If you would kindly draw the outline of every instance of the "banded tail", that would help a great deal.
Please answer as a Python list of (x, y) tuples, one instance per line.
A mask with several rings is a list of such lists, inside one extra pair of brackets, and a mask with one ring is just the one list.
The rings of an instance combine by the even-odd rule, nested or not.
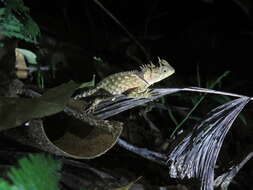
[(88, 90), (83, 92), (82, 93), (75, 96), (74, 99), (75, 100), (83, 98), (90, 96), (98, 91), (100, 88), (98, 85), (97, 87), (96, 87), (93, 89)]

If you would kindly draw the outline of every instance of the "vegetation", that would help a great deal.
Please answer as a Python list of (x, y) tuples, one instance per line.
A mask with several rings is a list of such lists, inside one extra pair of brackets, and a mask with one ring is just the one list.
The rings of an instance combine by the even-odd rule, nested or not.
[[(251, 174), (252, 164), (244, 165), (252, 159), (252, 107), (251, 70), (244, 63), (252, 63), (253, 55), (238, 51), (225, 53), (231, 47), (250, 48), (253, 43), (252, 32), (252, 5), (239, 0), (228, 2), (218, 2), (210, 0), (176, 1), (101, 1), (95, 0), (79, 3), (70, 1), (56, 2), (52, 1), (0, 0), (0, 136), (0, 162), (2, 169), (0, 183), (0, 189), (23, 190), (59, 190), (88, 190), (92, 189), (129, 190), (133, 185), (137, 189), (152, 190), (189, 189), (212, 190), (216, 187), (222, 189), (252, 189)], [(124, 93), (114, 97), (105, 90), (100, 90), (93, 95), (77, 100), (72, 99), (76, 94), (93, 87), (102, 79), (110, 74), (130, 70), (136, 70), (141, 65), (151, 61), (157, 64), (157, 56), (168, 61), (177, 71), (174, 75), (152, 86), (152, 98), (130, 98)], [(50, 156), (29, 154), (34, 151), (57, 155), (58, 162)], [(13, 161), (19, 160), (17, 168), (13, 166)], [(17, 72), (25, 73), (23, 79)], [(28, 155), (20, 160), (20, 155)], [(183, 179), (189, 179), (185, 184)], [(98, 102), (101, 97), (104, 101)]]
[(40, 34), (40, 31), (38, 26), (29, 15), (29, 8), (25, 6), (22, 0), (10, 0), (4, 1), (2, 2), (5, 6), (4, 8), (0, 8), (0, 34), (4, 35), (10, 38), (17, 38), (29, 42), (33, 43), (37, 43), (37, 38)]
[(48, 156), (42, 155), (33, 155), (31, 154), (27, 157), (23, 158), (18, 161), (19, 168), (12, 167), (7, 175), (11, 182), (11, 184), (4, 179), (0, 179), (0, 188), (4, 190), (46, 190), (44, 189), (53, 190), (59, 190), (59, 184), (60, 176), (59, 171), (61, 168), (60, 162), (55, 160)]

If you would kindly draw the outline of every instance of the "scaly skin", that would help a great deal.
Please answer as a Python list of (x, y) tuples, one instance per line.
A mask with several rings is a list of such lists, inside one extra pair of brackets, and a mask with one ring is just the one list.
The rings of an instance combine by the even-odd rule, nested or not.
[(141, 66), (141, 71), (134, 70), (136, 71), (129, 71), (117, 73), (111, 75), (105, 78), (97, 84), (95, 88), (84, 92), (74, 97), (74, 99), (78, 99), (90, 96), (95, 93), (99, 90), (102, 89), (108, 92), (112, 95), (116, 95), (125, 94), (130, 97), (137, 98), (147, 98), (151, 96), (149, 92), (149, 86), (166, 78), (173, 74), (175, 72), (174, 68), (170, 66), (170, 65), (167, 61), (157, 58), (159, 59), (158, 63), (160, 65), (156, 66), (152, 63), (145, 65)]

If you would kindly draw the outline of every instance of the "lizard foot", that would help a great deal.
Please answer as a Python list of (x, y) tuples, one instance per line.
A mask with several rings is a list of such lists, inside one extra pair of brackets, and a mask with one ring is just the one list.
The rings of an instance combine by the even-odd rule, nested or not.
[(92, 104), (84, 111), (87, 115), (88, 114), (94, 113), (99, 103), (103, 101), (103, 99), (95, 99), (93, 103), (92, 101)]

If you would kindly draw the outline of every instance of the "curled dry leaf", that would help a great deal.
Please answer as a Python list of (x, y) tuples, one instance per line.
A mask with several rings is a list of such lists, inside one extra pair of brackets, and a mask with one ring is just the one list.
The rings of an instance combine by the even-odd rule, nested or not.
[(113, 136), (110, 134), (98, 128), (93, 128), (91, 132), (87, 134), (87, 131), (84, 126), (83, 128), (79, 128), (74, 134), (73, 131), (67, 131), (59, 138), (55, 140), (52, 140), (49, 138), (50, 134), (48, 134), (44, 128), (42, 120), (34, 120), (29, 123), (29, 127), (15, 128), (7, 131), (3, 134), (19, 142), (57, 155), (75, 158), (78, 159), (91, 159), (99, 156), (103, 154), (116, 144), (117, 139), (121, 133), (122, 127), (120, 123), (113, 123), (114, 126), (116, 126), (117, 133)]
[[(0, 97), (0, 117), (3, 118), (0, 122), (0, 130), (8, 129), (16, 127), (26, 122), (27, 126), (24, 126), (6, 131), (5, 135), (22, 143), (33, 146), (48, 152), (59, 155), (82, 159), (90, 159), (98, 156), (104, 153), (112, 147), (116, 142), (122, 131), (122, 123), (113, 121), (104, 120), (82, 114), (80, 110), (76, 110), (69, 100), (73, 92), (78, 86), (75, 82), (70, 82), (51, 89), (46, 92), (41, 96), (30, 99), (20, 98), (10, 98)], [(68, 114), (82, 121), (82, 126), (73, 130), (66, 130), (59, 138), (49, 138), (50, 134), (46, 131), (40, 118), (42, 118), (64, 111)], [(60, 124), (53, 126), (58, 133), (65, 127)], [(93, 127), (92, 130), (87, 133), (87, 127), (85, 123)], [(80, 109), (82, 106), (78, 103)], [(68, 108), (66, 106), (68, 102)]]
[(51, 89), (46, 92), (43, 96), (31, 99), (23, 98), (16, 98), (0, 97), (0, 131), (6, 129), (17, 127), (25, 122), (33, 119), (40, 118), (61, 112), (64, 108), (69, 99), (73, 92), (78, 86), (78, 85), (73, 82), (68, 82), (70, 83), (63, 84), (57, 87)]

